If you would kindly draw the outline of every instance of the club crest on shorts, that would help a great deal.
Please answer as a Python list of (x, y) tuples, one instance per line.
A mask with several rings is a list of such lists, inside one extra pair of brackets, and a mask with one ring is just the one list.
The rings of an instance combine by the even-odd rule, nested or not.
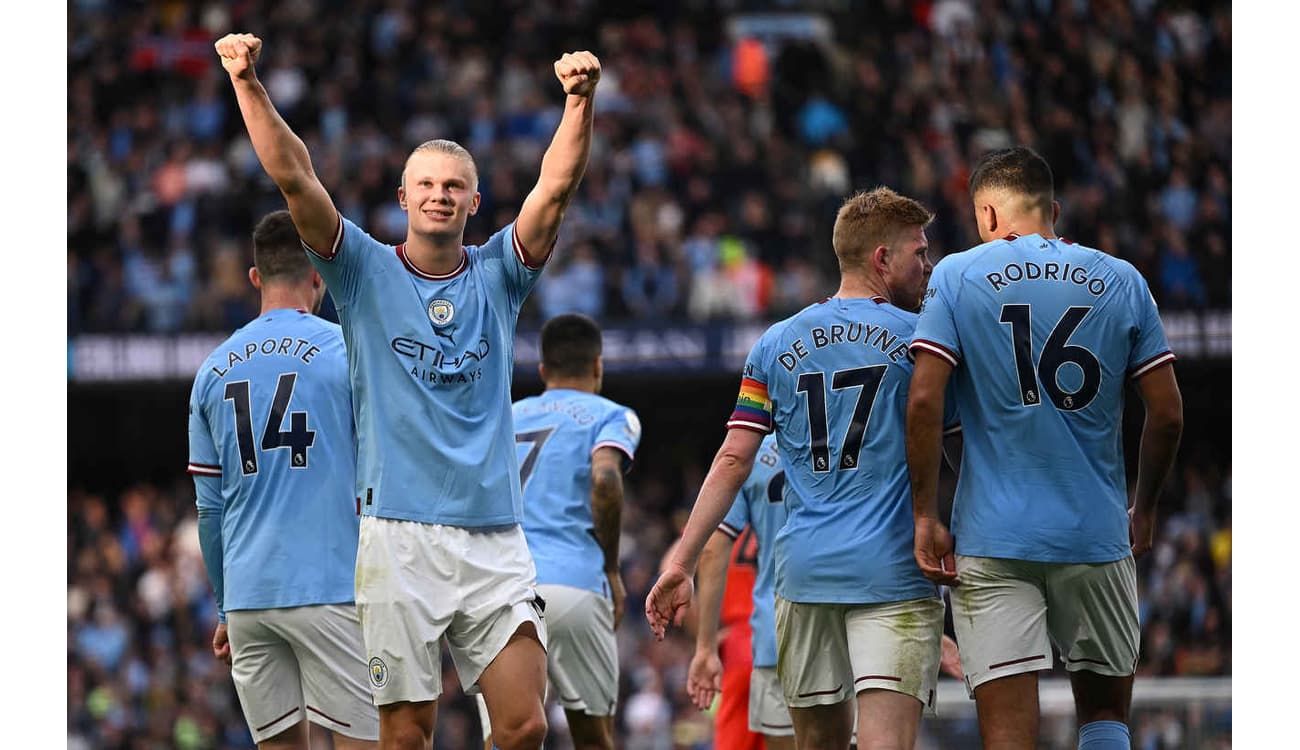
[(449, 300), (443, 299), (435, 299), (428, 305), (428, 315), (433, 324), (440, 327), (445, 326), (452, 322), (455, 314), (455, 309), (453, 304)]
[(388, 669), (384, 661), (378, 657), (374, 657), (369, 661), (370, 678), (373, 685), (377, 688), (381, 688), (386, 685), (388, 678)]

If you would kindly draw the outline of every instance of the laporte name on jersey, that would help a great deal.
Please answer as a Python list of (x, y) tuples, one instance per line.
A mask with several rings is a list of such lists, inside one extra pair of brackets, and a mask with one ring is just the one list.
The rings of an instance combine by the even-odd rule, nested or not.
[(260, 343), (248, 341), (243, 348), (243, 354), (233, 349), (227, 351), (227, 364), (225, 370), (214, 364), (212, 371), (219, 377), (223, 377), (236, 365), (259, 355), (296, 357), (306, 364), (311, 364), (313, 357), (321, 351), (320, 347), (313, 344), (310, 340), (290, 337), (268, 338)]

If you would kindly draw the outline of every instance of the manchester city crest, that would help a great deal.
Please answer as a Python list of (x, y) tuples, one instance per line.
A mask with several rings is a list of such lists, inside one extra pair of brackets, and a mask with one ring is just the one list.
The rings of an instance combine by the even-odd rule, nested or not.
[(440, 327), (445, 326), (452, 322), (455, 314), (455, 309), (453, 304), (449, 301), (445, 299), (435, 299), (429, 304), (428, 311), (428, 315), (433, 324)]
[(378, 657), (374, 657), (369, 661), (370, 677), (373, 685), (377, 688), (382, 688), (387, 683), (388, 677), (388, 669), (383, 660)]

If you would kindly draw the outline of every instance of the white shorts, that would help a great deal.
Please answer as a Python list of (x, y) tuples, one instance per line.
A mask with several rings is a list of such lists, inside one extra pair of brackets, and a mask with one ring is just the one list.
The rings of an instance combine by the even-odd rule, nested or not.
[(776, 596), (776, 617), (778, 644), (778, 671), (787, 707), (800, 708), (839, 703), (867, 689), (884, 689), (911, 695), (932, 712), (941, 656), (941, 642), (945, 609), (941, 599), (930, 598), (875, 604), (793, 603)]
[(1052, 644), (1056, 645), (1069, 671), (1086, 670), (1109, 676), (1134, 675), (1139, 641), (1135, 562), (1131, 556), (1109, 563), (1065, 564), (978, 557), (958, 555), (955, 562), (961, 585), (950, 589), (954, 623), (967, 688), (972, 697), (976, 686), (1001, 677), (1052, 668)]
[(440, 639), (445, 637), (465, 693), (478, 693), (477, 679), (523, 624), (532, 622), (545, 649), (546, 632), (535, 587), (535, 569), (520, 526), (481, 530), (365, 516), (361, 517), (356, 572), (356, 600), (364, 637), (371, 687), (376, 705), (437, 699), (442, 692)]
[(612, 600), (597, 593), (569, 586), (555, 585), (539, 585), (538, 591), (546, 602), (548, 673), (554, 697), (564, 709), (601, 717), (614, 715), (618, 693), (618, 651), (614, 628), (614, 613)]
[(751, 673), (749, 693), (748, 727), (751, 732), (772, 736), (793, 736), (794, 732), (791, 716), (785, 701), (775, 667), (754, 667)]
[(367, 681), (361, 630), (356, 609), (352, 604), (332, 604), (288, 608), (228, 611), (227, 628), (232, 657), (232, 678), (254, 741), (260, 743), (294, 726), (304, 719), (343, 735), (362, 740), (378, 740), (378, 717)]

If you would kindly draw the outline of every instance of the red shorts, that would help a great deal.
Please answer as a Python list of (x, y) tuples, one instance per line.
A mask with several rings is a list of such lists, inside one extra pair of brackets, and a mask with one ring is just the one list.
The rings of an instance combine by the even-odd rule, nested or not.
[(723, 668), (720, 703), (715, 719), (715, 750), (766, 750), (762, 735), (748, 730), (749, 687), (752, 665), (751, 629), (747, 620), (741, 623), (727, 628), (720, 641), (719, 654)]

